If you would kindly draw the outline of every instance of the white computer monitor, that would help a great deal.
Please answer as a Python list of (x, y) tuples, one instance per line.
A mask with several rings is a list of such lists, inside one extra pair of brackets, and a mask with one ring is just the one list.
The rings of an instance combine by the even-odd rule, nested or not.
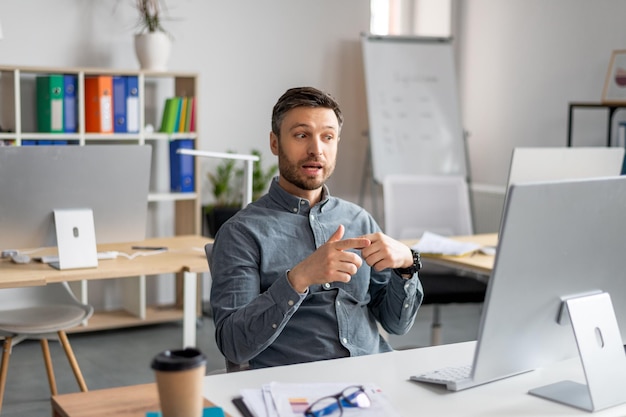
[[(511, 185), (532, 182), (592, 178), (617, 176), (621, 174), (626, 149), (615, 147), (515, 147), (512, 153), (507, 180), (507, 187), (503, 207), (505, 206), (509, 191)], [(499, 230), (502, 226), (502, 213)]]
[(93, 213), (96, 242), (103, 243), (137, 241), (145, 239), (151, 157), (151, 145), (128, 145), (44, 146), (0, 147), (0, 250), (33, 248), (57, 246), (53, 211), (61, 209), (90, 209)]
[[(602, 375), (593, 381), (593, 388), (603, 394), (615, 394), (619, 401), (626, 401), (626, 358), (623, 345), (626, 341), (626, 232), (626, 176), (513, 184), (507, 199), (493, 270), (488, 282), (473, 361), (469, 378), (448, 383), (448, 389), (458, 391), (537, 369), (582, 354), (581, 347), (594, 349), (591, 362), (585, 369), (585, 376)], [(563, 302), (595, 300), (599, 293), (604, 298), (607, 293), (612, 300), (613, 313), (606, 317), (600, 308), (583, 308), (583, 322), (568, 319)], [(609, 401), (584, 401), (587, 388), (576, 385), (572, 396), (569, 383), (556, 389), (566, 393), (560, 401), (571, 405), (566, 398), (574, 397), (578, 407), (589, 410), (615, 403), (613, 398)], [(580, 324), (584, 329), (575, 339), (573, 328)], [(420, 375), (412, 378), (419, 381), (438, 382)], [(601, 339), (606, 346), (599, 346)], [(540, 389), (537, 394), (546, 394)]]
[(508, 175), (507, 186), (516, 183), (570, 179), (576, 179), (613, 176), (620, 175), (622, 168), (625, 152), (624, 148), (619, 147), (517, 147), (513, 150)]
[[(577, 345), (571, 325), (558, 323), (564, 299), (602, 291), (610, 295), (620, 331), (619, 347), (623, 358), (624, 354), (622, 346), (626, 341), (626, 258), (623, 253), (626, 246), (626, 177), (618, 177), (519, 184), (512, 184), (509, 192), (493, 271), (489, 281), (480, 327), (474, 363), (474, 379), (487, 381), (539, 368), (578, 355)], [(618, 375), (619, 364), (615, 362), (615, 373), (624, 384), (626, 375)]]

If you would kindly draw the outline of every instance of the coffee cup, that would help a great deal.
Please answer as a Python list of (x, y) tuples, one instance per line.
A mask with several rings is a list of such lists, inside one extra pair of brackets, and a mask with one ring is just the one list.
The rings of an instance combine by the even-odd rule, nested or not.
[(156, 381), (158, 390), (162, 417), (202, 417), (203, 409), (203, 398), (202, 394), (203, 380), (206, 368), (206, 358), (199, 350), (192, 348), (187, 348), (182, 350), (167, 350), (160, 353), (153, 358), (151, 367), (155, 372)]

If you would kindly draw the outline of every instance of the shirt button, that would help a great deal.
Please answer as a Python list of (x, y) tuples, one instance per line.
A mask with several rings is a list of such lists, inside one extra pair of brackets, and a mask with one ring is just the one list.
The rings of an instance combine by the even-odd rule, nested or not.
[(298, 208), (297, 207), (292, 209), (294, 213), (297, 213), (298, 212)]
[(275, 329), (277, 328), (277, 324), (272, 324), (272, 328)]
[(331, 286), (331, 284), (330, 283), (327, 283), (323, 284), (323, 286), (325, 289), (329, 289)]
[(313, 221), (315, 220), (315, 216), (314, 215), (310, 215), (310, 220)]
[(342, 341), (344, 344), (348, 344), (346, 343), (348, 342), (346, 338), (343, 338)]
[(289, 306), (293, 306), (294, 305), (294, 301), (293, 300), (289, 300), (288, 303)]
[(338, 300), (336, 304), (338, 305), (336, 306), (340, 306), (340, 302)]
[(304, 199), (303, 201), (302, 199), (300, 202), (301, 205), (304, 205), (305, 203)]
[(404, 306), (405, 310), (407, 308), (409, 308), (409, 304), (405, 304)]

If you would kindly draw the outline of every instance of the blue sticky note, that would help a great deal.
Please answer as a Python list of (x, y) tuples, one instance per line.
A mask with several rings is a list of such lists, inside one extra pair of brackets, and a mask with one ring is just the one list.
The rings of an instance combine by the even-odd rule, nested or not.
[[(219, 407), (204, 407), (202, 417), (225, 417), (225, 415), (223, 409)], [(159, 411), (148, 411), (150, 412), (146, 412), (146, 417), (162, 417), (162, 413)]]
[(206, 407), (203, 409), (203, 413), (202, 417), (225, 417), (225, 415), (223, 409), (219, 407)]

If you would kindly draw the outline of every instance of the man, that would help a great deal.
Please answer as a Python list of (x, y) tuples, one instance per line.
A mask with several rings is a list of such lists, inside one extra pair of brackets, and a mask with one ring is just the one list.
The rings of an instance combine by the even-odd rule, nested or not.
[(351, 203), (331, 196), (325, 183), (334, 170), (343, 119), (339, 106), (331, 96), (314, 88), (292, 88), (284, 93), (273, 108), (270, 146), (273, 154), (278, 156), (279, 176), (274, 179), (267, 194), (241, 211), (222, 226), (216, 236), (211, 259), (212, 290), (211, 297), (218, 347), (228, 360), (235, 363), (249, 362), (251, 368), (257, 368), (390, 351), (392, 347), (378, 334), (377, 320), (388, 333), (405, 334), (411, 327), (424, 295), (417, 274), (420, 256), (403, 244), (383, 234), (373, 218), (363, 209)]

